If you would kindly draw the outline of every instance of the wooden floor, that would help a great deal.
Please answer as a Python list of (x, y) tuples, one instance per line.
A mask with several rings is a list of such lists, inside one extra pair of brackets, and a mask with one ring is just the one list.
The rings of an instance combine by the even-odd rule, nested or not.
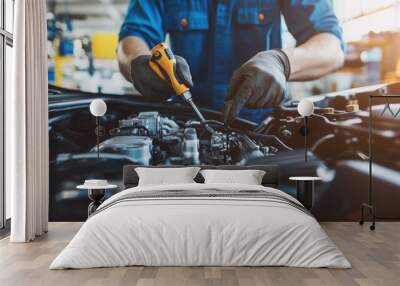
[(381, 285), (385, 286), (400, 285), (400, 222), (394, 222), (378, 223), (376, 231), (372, 232), (368, 229), (368, 225), (360, 226), (356, 223), (322, 223), (323, 227), (354, 266), (349, 270), (285, 268), (285, 267), (137, 267), (79, 270), (48, 270), (48, 266), (54, 258), (58, 254), (80, 227), (81, 223), (51, 223), (49, 233), (43, 237), (29, 244), (10, 244), (7, 238), (0, 241), (0, 286), (7, 286), (27, 285), (31, 286), (40, 285), (70, 286), (81, 285), (126, 285), (148, 286), (159, 285), (174, 286), (185, 285), (225, 285), (230, 286), (241, 285), (246, 286), (277, 285)]

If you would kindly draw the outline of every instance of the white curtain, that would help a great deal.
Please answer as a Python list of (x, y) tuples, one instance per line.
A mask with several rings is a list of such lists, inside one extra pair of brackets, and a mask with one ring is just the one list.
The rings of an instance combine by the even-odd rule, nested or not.
[(11, 97), (6, 98), (6, 187), (11, 189), (11, 233), (10, 242), (26, 242), (30, 241), (46, 232), (48, 228), (48, 145), (48, 107), (47, 76), (47, 36), (46, 13), (46, 0), (19, 0), (15, 2), (14, 35), (14, 46), (13, 50), (14, 66)]

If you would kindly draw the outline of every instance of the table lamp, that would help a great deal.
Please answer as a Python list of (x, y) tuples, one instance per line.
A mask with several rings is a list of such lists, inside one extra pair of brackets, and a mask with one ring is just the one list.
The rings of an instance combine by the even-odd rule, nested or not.
[(305, 143), (304, 141), (305, 147), (305, 162), (309, 161), (308, 160), (308, 154), (307, 156), (308, 150), (308, 124), (308, 118), (313, 114), (314, 110), (314, 105), (312, 101), (307, 99), (302, 99), (299, 103), (297, 109), (299, 114), (304, 118), (305, 138)]
[(99, 117), (103, 116), (106, 112), (107, 110), (107, 106), (105, 102), (101, 99), (96, 99), (91, 102), (90, 107), (90, 111), (93, 116), (95, 116), (96, 120), (96, 127), (95, 132), (97, 139), (97, 159), (99, 159), (99, 137), (102, 136), (103, 131), (103, 127), (99, 125)]

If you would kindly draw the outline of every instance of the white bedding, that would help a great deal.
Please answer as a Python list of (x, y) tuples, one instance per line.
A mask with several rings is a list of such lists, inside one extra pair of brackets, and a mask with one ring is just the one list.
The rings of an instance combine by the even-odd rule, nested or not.
[(111, 197), (100, 206), (101, 211), (88, 219), (68, 245), (51, 264), (50, 269), (108, 267), (134, 265), (157, 266), (279, 266), (349, 268), (350, 264), (313, 217), (288, 204), (255, 198), (237, 198), (233, 197), (219, 198), (208, 197), (158, 198), (122, 201), (113, 205), (116, 200), (134, 192), (179, 190), (206, 191), (211, 188), (221, 191), (260, 190), (281, 196), (294, 202), (298, 202), (290, 196), (278, 190), (261, 186), (229, 184), (194, 184), (187, 184), (156, 186), (145, 186), (128, 189)]

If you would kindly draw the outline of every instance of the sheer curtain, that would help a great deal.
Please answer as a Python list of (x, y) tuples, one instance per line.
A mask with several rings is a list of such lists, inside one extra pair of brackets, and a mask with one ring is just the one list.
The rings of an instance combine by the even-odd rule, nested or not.
[(10, 242), (28, 242), (47, 231), (48, 222), (48, 112), (47, 71), (47, 37), (46, 14), (46, 0), (17, 0), (15, 4), (15, 24), (13, 57), (15, 65), (14, 66), (12, 87), (13, 91), (10, 97), (6, 99), (6, 187), (11, 189), (11, 233)]

